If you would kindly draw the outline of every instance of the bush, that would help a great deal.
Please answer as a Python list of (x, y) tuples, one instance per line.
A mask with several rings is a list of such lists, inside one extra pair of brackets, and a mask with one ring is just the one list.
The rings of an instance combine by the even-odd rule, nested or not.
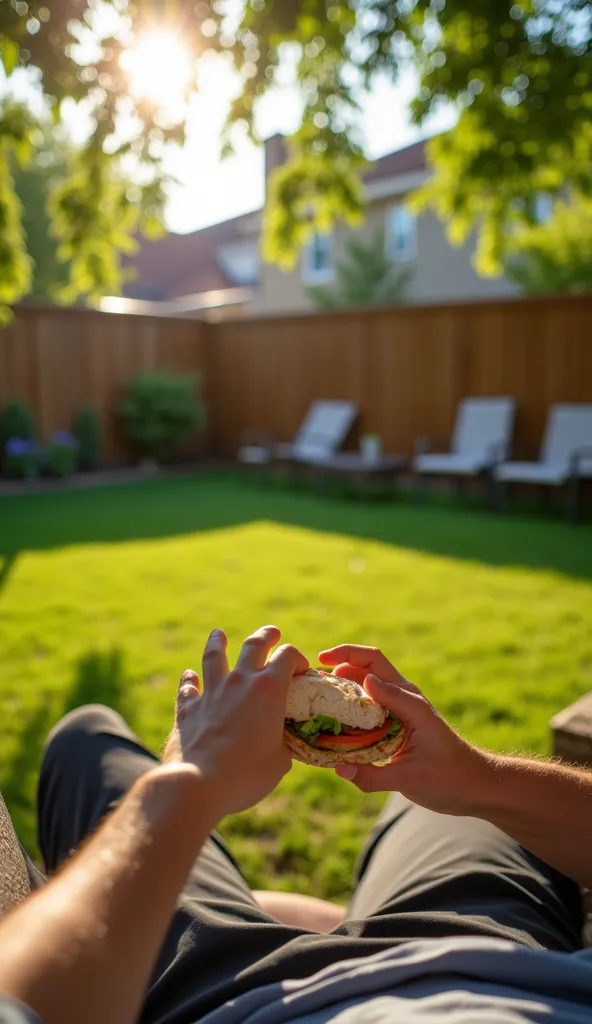
[(127, 438), (144, 454), (159, 460), (165, 460), (173, 456), (194, 431), (204, 425), (204, 409), (198, 394), (198, 378), (194, 375), (183, 375), (165, 372), (140, 375), (131, 382), (120, 405), (120, 413), (123, 419)]
[(35, 421), (31, 410), (25, 403), (19, 400), (13, 400), (7, 404), (0, 417), (0, 440), (2, 452), (10, 440), (34, 440), (36, 433)]
[(75, 437), (67, 431), (58, 431), (52, 437), (47, 448), (47, 464), (50, 474), (61, 479), (67, 478), (75, 472), (78, 458), (78, 445)]
[(76, 416), (74, 423), (74, 433), (78, 446), (78, 464), (80, 469), (84, 471), (93, 471), (99, 468), (101, 452), (101, 428), (98, 415), (92, 407), (88, 406), (81, 409)]
[(37, 475), (39, 466), (39, 452), (36, 443), (29, 439), (14, 437), (7, 440), (4, 449), (4, 473), (7, 477), (19, 479), (31, 479)]

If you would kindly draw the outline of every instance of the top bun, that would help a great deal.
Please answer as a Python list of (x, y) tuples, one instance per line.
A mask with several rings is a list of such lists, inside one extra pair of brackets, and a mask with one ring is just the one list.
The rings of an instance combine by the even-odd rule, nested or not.
[(305, 721), (318, 715), (325, 715), (336, 719), (346, 726), (368, 730), (378, 728), (385, 723), (386, 713), (382, 706), (371, 699), (363, 688), (353, 681), (314, 670), (310, 670), (303, 674), (293, 677), (288, 690), (286, 717), (298, 721)]

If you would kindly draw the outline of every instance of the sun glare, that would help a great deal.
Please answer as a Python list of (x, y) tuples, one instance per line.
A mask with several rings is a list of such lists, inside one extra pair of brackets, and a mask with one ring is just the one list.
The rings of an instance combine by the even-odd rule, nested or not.
[(194, 76), (191, 58), (183, 43), (173, 32), (166, 30), (152, 30), (138, 40), (137, 44), (124, 52), (120, 59), (121, 67), (129, 74), (130, 92), (134, 97), (148, 99), (156, 103), (163, 112), (173, 115), (183, 104), (187, 90)]

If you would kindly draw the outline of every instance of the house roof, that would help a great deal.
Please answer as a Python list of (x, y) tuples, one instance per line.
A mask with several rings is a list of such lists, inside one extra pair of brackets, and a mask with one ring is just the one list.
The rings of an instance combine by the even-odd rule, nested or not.
[(427, 169), (425, 150), (425, 143), (423, 140), (386, 155), (376, 160), (370, 169), (364, 176), (364, 181), (368, 183), (396, 176), (400, 174), (406, 174)]
[[(260, 211), (248, 214), (183, 235), (171, 233), (154, 241), (141, 239), (138, 254), (125, 260), (125, 266), (133, 268), (136, 276), (124, 286), (124, 298), (148, 301), (164, 301), (211, 292), (256, 285), (258, 281), (258, 272), (255, 260), (251, 271), (248, 262), (240, 278), (232, 273), (232, 257), (236, 260), (248, 256), (245, 250), (250, 244), (252, 250), (257, 248), (260, 229)], [(420, 141), (377, 159), (364, 176), (365, 184), (376, 183), (427, 169), (424, 142)], [(269, 148), (278, 138), (274, 137), (265, 145)]]
[[(125, 261), (125, 266), (135, 269), (135, 278), (127, 283), (124, 290), (125, 297), (145, 300), (165, 300), (191, 295), (232, 288), (238, 283), (230, 274), (221, 255), (228, 246), (239, 245), (251, 236), (257, 236), (259, 215), (250, 213), (185, 235), (171, 233), (155, 240), (139, 239), (139, 252)], [(239, 282), (254, 284), (258, 282), (254, 279), (248, 282)]]

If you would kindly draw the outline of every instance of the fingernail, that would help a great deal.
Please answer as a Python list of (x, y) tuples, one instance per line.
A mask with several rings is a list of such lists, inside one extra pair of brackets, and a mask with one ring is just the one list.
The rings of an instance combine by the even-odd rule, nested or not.
[(194, 670), (188, 670), (184, 671), (181, 677), (181, 682), (192, 680), (198, 677)]
[(340, 777), (348, 781), (353, 781), (357, 773), (357, 769), (354, 765), (348, 764), (344, 764), (336, 767), (336, 774)]

